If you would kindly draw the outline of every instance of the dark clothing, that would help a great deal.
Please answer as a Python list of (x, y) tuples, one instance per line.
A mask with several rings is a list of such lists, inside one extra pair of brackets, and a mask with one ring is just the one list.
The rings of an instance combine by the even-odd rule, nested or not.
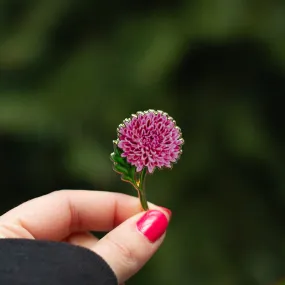
[(117, 285), (117, 279), (110, 267), (101, 257), (89, 250), (82, 247), (70, 245), (66, 243), (30, 240), (26, 239), (0, 239), (0, 284), (3, 285)]

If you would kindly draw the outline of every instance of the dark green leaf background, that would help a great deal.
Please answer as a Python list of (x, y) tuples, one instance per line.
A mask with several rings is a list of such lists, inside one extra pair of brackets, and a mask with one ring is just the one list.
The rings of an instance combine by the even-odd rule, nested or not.
[(125, 118), (139, 110), (160, 109), (169, 113), (181, 128), (185, 139), (184, 152), (178, 164), (170, 171), (158, 171), (147, 179), (147, 194), (150, 201), (173, 209), (173, 216), (165, 243), (155, 256), (128, 284), (247, 285), (270, 285), (282, 280), (285, 274), (285, 119), (283, 98), (285, 94), (285, 1), (191, 0), (140, 1), (0, 0), (0, 165), (1, 213), (31, 198), (62, 188), (111, 190), (136, 195), (130, 184), (124, 183), (112, 169), (110, 154), (113, 150), (112, 140), (116, 139), (116, 128)]

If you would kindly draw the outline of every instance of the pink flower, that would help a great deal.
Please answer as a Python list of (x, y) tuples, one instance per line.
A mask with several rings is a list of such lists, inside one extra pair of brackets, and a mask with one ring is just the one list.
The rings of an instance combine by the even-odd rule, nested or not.
[(139, 112), (131, 118), (123, 121), (125, 122), (118, 127), (118, 147), (123, 151), (121, 156), (126, 158), (127, 162), (136, 167), (136, 171), (139, 172), (145, 167), (147, 167), (149, 173), (152, 173), (156, 167), (160, 168), (164, 167), (171, 168), (171, 164), (177, 161), (182, 151), (181, 149), (183, 142), (180, 129), (175, 125), (175, 121), (164, 112), (159, 111), (150, 110), (145, 112)]

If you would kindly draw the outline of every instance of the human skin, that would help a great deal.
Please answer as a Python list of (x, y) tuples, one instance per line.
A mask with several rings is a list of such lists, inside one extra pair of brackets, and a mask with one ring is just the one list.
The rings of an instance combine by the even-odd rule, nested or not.
[[(118, 279), (119, 284), (123, 283), (141, 269), (161, 245), (165, 237), (165, 232), (171, 216), (170, 210), (149, 203), (150, 212), (141, 212), (138, 199), (134, 197), (118, 193), (99, 191), (75, 190), (60, 190), (28, 201), (9, 211), (0, 217), (0, 238), (21, 238), (45, 240), (66, 242), (87, 248), (101, 256), (110, 265)], [(96, 231), (109, 232), (101, 239), (97, 238), (89, 232)]]

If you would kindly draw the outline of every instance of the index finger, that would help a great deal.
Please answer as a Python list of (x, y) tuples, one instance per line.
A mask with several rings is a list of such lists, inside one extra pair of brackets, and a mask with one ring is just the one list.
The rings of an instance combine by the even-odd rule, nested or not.
[(100, 191), (74, 190), (62, 190), (53, 192), (44, 196), (39, 197), (24, 203), (6, 213), (0, 217), (0, 223), (5, 224), (11, 224), (18, 225), (24, 228), (36, 239), (61, 240), (65, 238), (74, 232), (83, 231), (109, 231), (127, 219), (140, 211), (139, 199), (124, 194)]

